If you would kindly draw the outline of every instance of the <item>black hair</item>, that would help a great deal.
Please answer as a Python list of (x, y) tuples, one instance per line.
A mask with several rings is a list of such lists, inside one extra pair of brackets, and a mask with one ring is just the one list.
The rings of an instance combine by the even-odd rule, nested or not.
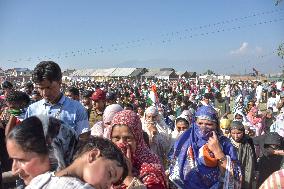
[(215, 98), (221, 98), (222, 96), (220, 92), (218, 92), (215, 94)]
[(128, 169), (125, 157), (121, 150), (112, 142), (108, 139), (102, 138), (103, 137), (98, 137), (90, 136), (90, 137), (80, 140), (76, 148), (76, 149), (75, 153), (73, 157), (73, 161), (77, 158), (83, 155), (83, 154), (96, 148), (100, 151), (101, 155), (107, 159), (117, 161), (119, 166), (123, 168), (122, 181), (125, 179), (128, 174)]
[(6, 140), (13, 140), (21, 147), (23, 151), (28, 152), (34, 152), (41, 155), (48, 155), (48, 149), (45, 138), (42, 124), (39, 118), (33, 116), (24, 120), (21, 124), (16, 127), (14, 127), (8, 135)]
[(205, 93), (204, 96), (205, 99), (211, 99), (212, 97), (213, 96), (209, 93)]
[(32, 88), (33, 90), (34, 86), (32, 82), (28, 82), (25, 84), (25, 88)]
[(28, 105), (30, 103), (30, 99), (28, 95), (24, 92), (18, 91), (12, 91), (9, 93), (8, 94), (5, 100), (7, 101), (5, 102), (11, 102), (19, 104), (25, 103), (25, 105)]
[(8, 81), (4, 81), (2, 84), (2, 88), (5, 89), (12, 89), (13, 88), (13, 84), (12, 83)]
[(34, 83), (39, 83), (45, 80), (47, 80), (51, 82), (54, 81), (61, 81), (62, 77), (61, 69), (58, 64), (52, 61), (42, 61), (36, 66), (32, 74), (32, 79)]
[(35, 90), (32, 92), (32, 95), (40, 95), (39, 91)]
[(179, 117), (176, 119), (176, 123), (181, 122), (181, 121), (184, 122), (189, 126), (189, 123), (185, 118)]
[(128, 110), (132, 110), (133, 112), (134, 108), (133, 104), (129, 103), (125, 103), (124, 106), (124, 108)]
[(66, 90), (69, 92), (73, 94), (74, 95), (79, 96), (79, 89), (75, 87), (70, 87)]
[(87, 90), (82, 93), (82, 97), (87, 98), (91, 98), (91, 97), (93, 93), (93, 91)]

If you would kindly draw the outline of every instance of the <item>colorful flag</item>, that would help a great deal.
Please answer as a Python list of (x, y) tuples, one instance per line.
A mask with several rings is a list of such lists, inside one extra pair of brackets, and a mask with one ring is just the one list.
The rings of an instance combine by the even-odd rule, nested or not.
[(157, 92), (156, 84), (155, 86), (153, 83), (152, 88), (148, 96), (147, 101), (147, 105), (150, 106), (158, 106), (159, 100)]

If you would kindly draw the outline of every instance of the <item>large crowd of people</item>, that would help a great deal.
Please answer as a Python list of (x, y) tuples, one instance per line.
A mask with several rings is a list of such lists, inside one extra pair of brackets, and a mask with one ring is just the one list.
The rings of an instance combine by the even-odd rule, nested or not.
[(225, 189), (284, 188), (284, 146), (283, 142), (284, 132), (284, 86), (282, 81), (251, 81), (188, 79), (182, 78), (178, 80), (140, 79), (121, 78), (102, 81), (84, 80), (63, 80), (60, 66), (52, 61), (42, 61), (34, 68), (31, 82), (17, 82), (5, 81), (1, 84), (0, 109), (0, 167), (2, 174), (0, 188), (36, 189), (61, 188), (107, 188), (190, 189)]

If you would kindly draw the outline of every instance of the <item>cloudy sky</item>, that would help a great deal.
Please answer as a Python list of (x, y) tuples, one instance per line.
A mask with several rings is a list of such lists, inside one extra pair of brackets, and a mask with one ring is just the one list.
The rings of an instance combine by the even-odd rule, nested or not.
[(279, 72), (280, 67), (284, 62), (275, 54), (275, 50), (284, 40), (284, 5), (282, 1), (277, 7), (274, 0), (241, 0), (235, 1), (219, 0), (215, 1), (209, 0), (199, 1), (177, 0), (173, 1), (165, 0), (145, 0), (141, 1), (125, 0), (120, 1), (114, 0), (86, 0), (82, 1), (74, 0), (51, 0), (47, 1), (41, 0), (0, 0), (0, 67), (4, 68), (23, 67), (33, 68), (38, 63), (43, 60), (53, 60), (61, 65), (62, 69), (71, 68), (77, 68), (142, 67), (172, 67), (180, 71), (184, 70), (202, 72), (211, 69), (218, 73), (251, 73), (253, 67), (261, 72), (270, 73)]

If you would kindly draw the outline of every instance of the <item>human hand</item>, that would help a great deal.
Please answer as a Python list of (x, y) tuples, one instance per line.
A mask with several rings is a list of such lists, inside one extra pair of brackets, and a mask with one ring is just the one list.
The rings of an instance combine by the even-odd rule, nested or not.
[(132, 160), (133, 156), (132, 158), (131, 148), (129, 144), (127, 143), (118, 143), (117, 145), (121, 150), (124, 155), (124, 157), (125, 157), (129, 172), (129, 174), (132, 174)]
[(149, 123), (147, 126), (148, 129), (151, 136), (155, 136), (158, 132), (157, 128), (153, 123)]
[(279, 155), (284, 156), (284, 150), (274, 150), (273, 153), (275, 155)]
[(210, 151), (214, 153), (215, 157), (218, 159), (222, 158), (224, 155), (224, 154), (221, 149), (218, 138), (215, 131), (212, 131), (212, 135), (213, 136), (209, 137), (208, 142), (208, 147)]
[(134, 178), (133, 174), (132, 176), (132, 171), (133, 167), (132, 164), (132, 160), (130, 145), (127, 145), (127, 148), (125, 156), (126, 161), (128, 169), (128, 174), (124, 180), (123, 183), (127, 186), (129, 186)]

